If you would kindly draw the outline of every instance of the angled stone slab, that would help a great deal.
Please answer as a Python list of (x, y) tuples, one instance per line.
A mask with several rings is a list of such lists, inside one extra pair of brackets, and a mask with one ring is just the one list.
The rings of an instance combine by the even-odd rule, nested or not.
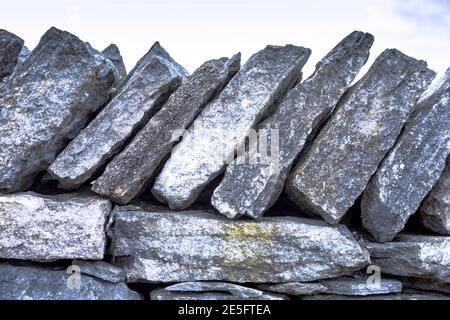
[(24, 42), (21, 38), (5, 30), (0, 29), (0, 81), (11, 74), (16, 66), (19, 60), (20, 55)]
[(113, 64), (84, 42), (69, 33), (53, 28), (45, 33), (37, 47), (11, 78), (0, 87), (0, 192), (15, 192), (25, 190), (31, 186), (37, 174), (45, 170), (68, 141), (73, 138), (86, 123), (90, 114), (98, 109), (106, 100), (116, 79), (117, 71)]
[(7, 76), (3, 79), (4, 82), (7, 81), (13, 77), (20, 69), (20, 68), (31, 55), (31, 51), (25, 46), (23, 46), (19, 54), (16, 66), (14, 68), (13, 72)]
[(394, 49), (388, 49), (378, 57), (365, 76), (349, 89), (337, 107), (336, 111), (309, 148), (302, 156), (289, 178), (286, 187), (289, 196), (299, 207), (318, 215), (331, 224), (338, 223), (362, 192), (380, 163), (395, 141), (421, 94), (433, 79), (435, 73), (427, 68), (426, 62), (413, 59)]
[(73, 260), (71, 265), (77, 266), (82, 274), (90, 275), (90, 276), (106, 281), (116, 283), (125, 282), (125, 272), (124, 270), (104, 261), (82, 260)]
[[(361, 202), (361, 210), (363, 227), (372, 234), (377, 241), (382, 242), (391, 241), (404, 227), (410, 216), (416, 212), (422, 201), (437, 182), (445, 166), (446, 160), (450, 152), (450, 69), (446, 75), (446, 81), (429, 96), (417, 105), (415, 114), (408, 121), (402, 133), (395, 144), (381, 164), (364, 191)], [(430, 217), (440, 217), (441, 211), (435, 211), (434, 205), (430, 207), (422, 206), (427, 210)]]
[(242, 298), (256, 298), (262, 296), (264, 292), (256, 289), (245, 287), (241, 285), (231, 283), (223, 282), (202, 282), (187, 282), (179, 283), (166, 287), (165, 290), (176, 292), (208, 292), (213, 291), (224, 292), (229, 292), (231, 295)]
[(112, 253), (116, 258), (116, 263), (127, 271), (127, 282), (141, 282), (219, 281), (269, 283), (300, 281), (308, 281), (348, 274), (364, 267), (369, 261), (368, 254), (353, 237), (349, 230), (343, 225), (330, 226), (321, 221), (288, 217), (264, 218), (257, 222), (232, 220), (204, 211), (166, 212), (137, 211), (134, 207), (132, 211), (116, 206)]
[(369, 250), (372, 262), (372, 264), (379, 266), (382, 273), (398, 276), (425, 278), (446, 282), (450, 282), (450, 238), (442, 236), (408, 235), (398, 235), (393, 242), (382, 243), (368, 242), (364, 242), (364, 246)]
[(367, 278), (365, 277), (354, 278), (350, 277), (342, 277), (337, 279), (323, 280), (319, 282), (326, 287), (326, 292), (330, 294), (353, 296), (382, 295), (380, 294), (398, 293), (402, 291), (402, 284), (399, 280), (381, 278), (379, 283), (369, 283)]
[(323, 295), (307, 296), (302, 299), (304, 300), (450, 300), (450, 296), (442, 294), (430, 292), (424, 292), (413, 290), (406, 290), (401, 293), (380, 295), (360, 296), (332, 295)]
[(296, 85), (286, 96), (274, 113), (257, 126), (260, 139), (265, 139), (270, 130), (275, 130), (278, 136), (271, 139), (277, 139), (278, 147), (269, 157), (255, 157), (256, 145), (237, 158), (227, 167), (224, 178), (214, 192), (211, 202), (218, 211), (230, 218), (235, 218), (244, 214), (253, 218), (258, 218), (275, 202), (282, 191), (288, 174), (295, 160), (307, 142), (314, 134), (315, 129), (330, 115), (340, 98), (344, 93), (368, 58), (370, 48), (373, 42), (373, 36), (369, 34), (360, 32), (353, 32), (343, 40), (317, 64), (315, 73), (307, 80)]
[(420, 217), (422, 225), (431, 230), (440, 234), (446, 235), (450, 235), (450, 157), (447, 159), (445, 168), (438, 181), (426, 198), (424, 200), (419, 208)]
[(292, 282), (288, 283), (284, 283), (269, 285), (259, 285), (258, 288), (262, 290), (278, 293), (296, 296), (313, 295), (326, 292), (327, 288), (323, 285), (319, 283), (309, 283)]
[(227, 163), (231, 161), (236, 147), (245, 141), (247, 133), (301, 76), (301, 70), (308, 58), (311, 51), (302, 47), (288, 45), (283, 47), (269, 46), (252, 56), (214, 101), (208, 104), (189, 128), (183, 139), (174, 149), (170, 158), (166, 163), (153, 186), (152, 193), (162, 202), (168, 203), (170, 208), (180, 210), (188, 207), (194, 202), (204, 188), (225, 169)]
[(156, 42), (146, 55), (138, 61), (136, 66), (120, 84), (117, 92), (110, 102), (97, 116), (58, 156), (48, 169), (51, 176), (59, 181), (62, 188), (69, 189), (75, 189), (91, 178), (96, 171), (105, 164), (117, 153), (139, 128), (143, 126), (148, 120), (162, 105), (168, 97), (181, 83), (187, 77), (187, 72), (171, 58), (167, 52)]
[(111, 44), (101, 52), (104, 57), (108, 59), (114, 64), (117, 69), (119, 73), (119, 82), (125, 78), (127, 74), (125, 65), (119, 49), (115, 44)]
[(53, 270), (49, 267), (37, 266), (17, 266), (4, 263), (0, 265), (0, 300), (142, 300), (142, 296), (136, 292), (129, 289), (125, 283), (111, 283), (96, 279), (89, 276), (80, 275), (79, 280), (79, 288), (74, 280), (76, 276), (71, 270)]
[(289, 298), (283, 295), (278, 294), (266, 293), (256, 297), (246, 297), (238, 296), (221, 292), (187, 292), (173, 291), (162, 288), (151, 291), (150, 296), (151, 300), (289, 300)]
[(92, 190), (107, 197), (118, 203), (125, 204), (129, 202), (143, 191), (151, 179), (155, 177), (157, 171), (170, 154), (173, 146), (178, 138), (177, 134), (183, 134), (179, 131), (188, 127), (205, 105), (219, 91), (239, 69), (240, 63), (240, 54), (229, 59), (225, 58), (206, 62), (193, 73), (174, 93), (159, 112), (155, 115), (137, 135), (129, 145), (109, 163), (104, 172), (93, 184)]
[(109, 200), (94, 196), (87, 196), (79, 194), (67, 194), (52, 196), (39, 195), (33, 192), (28, 192), (9, 195), (0, 195), (0, 258), (30, 260), (40, 260), (44, 261), (62, 259), (86, 259), (101, 260), (104, 254), (106, 242), (105, 228), (106, 220), (112, 208)]
[(401, 277), (400, 279), (404, 288), (414, 289), (423, 291), (427, 291), (442, 292), (450, 295), (450, 283), (447, 283), (430, 279), (423, 278)]

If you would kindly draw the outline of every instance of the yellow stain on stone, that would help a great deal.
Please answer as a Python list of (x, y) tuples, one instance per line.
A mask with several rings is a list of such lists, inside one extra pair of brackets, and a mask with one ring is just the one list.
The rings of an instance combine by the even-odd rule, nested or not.
[(121, 196), (123, 195), (124, 191), (121, 187), (116, 187), (113, 192), (115, 194)]
[(224, 265), (233, 266), (245, 265), (246, 267), (257, 266), (259, 268), (264, 267), (261, 265), (264, 252), (268, 251), (272, 245), (274, 236), (276, 233), (276, 227), (272, 224), (268, 224), (249, 222), (236, 222), (226, 226), (225, 233)]

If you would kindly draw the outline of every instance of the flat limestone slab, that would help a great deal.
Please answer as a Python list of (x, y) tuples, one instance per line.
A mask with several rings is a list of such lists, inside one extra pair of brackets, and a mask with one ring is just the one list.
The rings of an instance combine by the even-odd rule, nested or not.
[(442, 236), (408, 235), (398, 235), (393, 242), (381, 243), (370, 242), (366, 241), (364, 245), (370, 252), (372, 264), (379, 266), (382, 273), (398, 276), (425, 278), (450, 283), (450, 238)]
[(81, 129), (85, 126), (90, 114), (97, 110), (107, 99), (117, 76), (117, 71), (113, 64), (86, 43), (69, 33), (53, 28), (45, 33), (37, 47), (33, 51), (30, 57), (14, 72), (14, 76), (0, 86), (0, 192), (11, 192), (23, 191), (29, 188), (38, 174), (45, 170), (68, 141), (76, 136)]
[(87, 196), (79, 194), (67, 194), (52, 196), (41, 195), (32, 192), (7, 195), (0, 195), (0, 258), (9, 259), (34, 260), (50, 261), (60, 259), (88, 259), (99, 260), (103, 259), (106, 243), (105, 226), (111, 207), (109, 200), (94, 196)]
[(143, 191), (151, 179), (155, 177), (157, 171), (170, 154), (171, 150), (177, 139), (174, 135), (180, 130), (187, 128), (209, 100), (215, 96), (239, 69), (240, 65), (240, 54), (229, 59), (225, 58), (208, 61), (201, 66), (174, 92), (160, 111), (149, 121), (128, 146), (109, 163), (104, 172), (93, 184), (92, 190), (97, 193), (106, 196), (115, 202), (125, 204), (129, 202)]
[(373, 42), (373, 35), (361, 32), (353, 32), (345, 38), (317, 64), (315, 73), (307, 80), (296, 85), (286, 96), (276, 111), (257, 126), (260, 139), (265, 139), (262, 133), (271, 130), (278, 130), (278, 150), (274, 150), (276, 154), (266, 158), (255, 158), (250, 160), (253, 151), (249, 150), (244, 154), (237, 158), (227, 167), (224, 178), (214, 192), (211, 202), (218, 211), (230, 218), (235, 218), (244, 214), (253, 218), (258, 218), (273, 205), (284, 188), (285, 182), (295, 160), (317, 128), (331, 113), (341, 97), (348, 88), (361, 68), (367, 61), (370, 48)]
[(24, 266), (17, 266), (4, 263), (0, 265), (0, 300), (143, 300), (140, 294), (129, 289), (125, 283), (110, 283), (87, 276), (81, 275), (79, 279), (79, 288), (71, 285), (76, 285), (71, 278), (75, 276), (65, 270), (54, 270), (45, 267), (28, 265)]
[(301, 208), (315, 214), (319, 215), (330, 224), (338, 223), (362, 192), (385, 155), (394, 144), (404, 124), (409, 117), (419, 97), (435, 76), (434, 72), (428, 69), (426, 62), (413, 59), (394, 49), (388, 49), (379, 56), (364, 77), (349, 89), (337, 107), (336, 111), (301, 158), (289, 177), (286, 187), (289, 197)]
[[(424, 199), (436, 183), (444, 169), (447, 157), (450, 153), (450, 69), (444, 82), (427, 98), (421, 101), (416, 107), (416, 112), (406, 125), (394, 146), (380, 165), (376, 173), (372, 178), (362, 196), (361, 207), (362, 220), (364, 228), (372, 234), (377, 241), (382, 242), (391, 241), (404, 227), (410, 216), (415, 213)], [(424, 204), (421, 211), (425, 209), (428, 214), (421, 217), (441, 217), (443, 212), (436, 208), (442, 208), (439, 201), (428, 200), (430, 205)], [(444, 199), (437, 194), (440, 188), (436, 186), (435, 198)], [(430, 222), (429, 226), (442, 225), (438, 222), (434, 223), (425, 219)], [(446, 221), (438, 218), (437, 221)], [(429, 199), (434, 199), (432, 194)], [(438, 227), (433, 229), (443, 229)]]
[(170, 158), (166, 163), (156, 180), (152, 190), (153, 195), (160, 201), (168, 204), (170, 208), (180, 210), (189, 207), (196, 199), (204, 188), (225, 169), (227, 163), (231, 162), (236, 146), (244, 142), (248, 132), (284, 94), (301, 76), (301, 70), (310, 55), (310, 49), (288, 45), (283, 47), (269, 46), (253, 55), (224, 89), (217, 98), (206, 106), (188, 130), (183, 139), (174, 149)]
[(187, 77), (187, 72), (171, 58), (167, 52), (156, 42), (144, 57), (140, 59), (136, 66), (119, 85), (117, 92), (109, 103), (97, 116), (58, 156), (48, 169), (49, 174), (59, 182), (62, 188), (69, 189), (75, 189), (91, 178), (94, 173), (114, 156), (135, 133), (139, 128), (143, 126), (154, 113), (158, 111), (168, 97), (182, 82)]
[(114, 212), (115, 220), (112, 253), (116, 258), (116, 264), (126, 270), (128, 282), (230, 281), (235, 282), (275, 283), (297, 281), (310, 281), (344, 275), (363, 268), (369, 261), (368, 253), (354, 238), (350, 231), (344, 225), (330, 226), (323, 221), (286, 217), (262, 218), (259, 222), (230, 220), (221, 216), (202, 211), (166, 212), (140, 211), (136, 208), (116, 207)]

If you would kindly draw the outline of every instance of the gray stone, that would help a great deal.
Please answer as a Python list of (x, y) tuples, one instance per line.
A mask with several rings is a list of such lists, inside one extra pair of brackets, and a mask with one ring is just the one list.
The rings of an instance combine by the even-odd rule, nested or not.
[(442, 292), (450, 295), (450, 283), (447, 283), (430, 279), (420, 278), (405, 277), (401, 277), (400, 279), (404, 288), (414, 289), (424, 291), (429, 291)]
[(419, 212), (422, 225), (435, 232), (445, 235), (450, 235), (450, 157), (447, 159), (445, 168), (438, 181), (426, 198), (424, 200), (419, 208)]
[(70, 289), (68, 285), (75, 275), (72, 275), (65, 270), (53, 270), (49, 268), (40, 266), (17, 266), (6, 264), (0, 264), (0, 300), (142, 300), (141, 295), (129, 289), (125, 283), (112, 283), (103, 281), (87, 276), (81, 275), (79, 289), (75, 286)]
[[(391, 241), (404, 227), (410, 216), (416, 212), (422, 201), (437, 182), (445, 166), (446, 160), (450, 152), (450, 72), (447, 73), (448, 78), (434, 93), (417, 105), (415, 114), (409, 119), (395, 145), (390, 151), (379, 167), (364, 191), (361, 202), (361, 210), (363, 227), (372, 234), (377, 241), (382, 242)], [(431, 216), (430, 226), (433, 226), (433, 218), (438, 216), (437, 221), (442, 221), (442, 211), (436, 211), (433, 205), (427, 208), (425, 204), (425, 209), (429, 214), (424, 217)]]
[(74, 194), (67, 194), (51, 196), (40, 195), (33, 192), (28, 192), (9, 195), (0, 195), (0, 258), (34, 260), (79, 259), (85, 259), (102, 260), (106, 244), (105, 223), (111, 209), (109, 200), (96, 197)]
[(119, 73), (119, 82), (125, 78), (127, 74), (125, 65), (122, 57), (118, 47), (115, 44), (111, 44), (101, 52), (104, 57), (108, 59), (114, 64), (117, 69)]
[(257, 297), (247, 297), (247, 298), (230, 294), (218, 292), (182, 292), (170, 291), (166, 289), (155, 289), (150, 293), (151, 300), (216, 300), (289, 300), (288, 297), (281, 295), (277, 294), (265, 293)]
[(442, 294), (434, 293), (430, 293), (411, 290), (407, 290), (403, 292), (396, 294), (377, 295), (363, 296), (356, 296), (334, 295), (325, 295), (307, 296), (302, 299), (305, 300), (449, 300), (450, 297)]
[(383, 243), (367, 242), (363, 243), (370, 253), (372, 264), (379, 266), (382, 273), (398, 276), (425, 278), (446, 282), (450, 282), (450, 238), (441, 236), (409, 235), (398, 235), (393, 242)]
[(214, 192), (211, 202), (218, 211), (230, 218), (235, 218), (244, 214), (253, 218), (258, 218), (275, 202), (282, 191), (289, 173), (295, 160), (305, 145), (320, 125), (331, 113), (341, 97), (344, 93), (368, 58), (370, 48), (373, 42), (373, 36), (360, 32), (353, 32), (342, 41), (317, 64), (315, 73), (308, 79), (302, 83), (297, 84), (287, 95), (275, 112), (258, 125), (260, 139), (264, 139), (263, 131), (267, 133), (271, 130), (277, 130), (278, 136), (278, 149), (269, 157), (254, 157), (252, 152), (257, 150), (256, 145), (245, 153), (239, 156), (227, 168), (224, 179)]
[(82, 274), (90, 275), (90, 276), (106, 281), (116, 283), (125, 282), (125, 277), (126, 275), (124, 270), (104, 261), (95, 261), (77, 260), (73, 260), (72, 265), (78, 266)]
[(402, 284), (399, 280), (381, 278), (379, 284), (370, 282), (370, 280), (368, 284), (368, 278), (364, 277), (358, 278), (344, 277), (339, 278), (327, 280), (322, 280), (321, 283), (327, 288), (326, 292), (331, 294), (344, 295), (357, 296), (376, 295), (392, 293), (398, 293), (402, 291)]
[(309, 57), (311, 51), (302, 47), (288, 45), (283, 47), (273, 46), (268, 46), (251, 57), (215, 100), (206, 106), (188, 130), (183, 139), (174, 149), (170, 158), (166, 163), (156, 180), (152, 190), (153, 195), (162, 202), (168, 203), (170, 208), (180, 210), (188, 207), (194, 202), (204, 188), (220, 174), (231, 161), (237, 146), (244, 142), (249, 131), (284, 94), (301, 76), (301, 70)]
[(228, 292), (234, 296), (242, 298), (255, 298), (263, 295), (262, 291), (256, 289), (245, 287), (244, 286), (231, 283), (221, 282), (182, 282), (184, 283), (179, 283), (166, 287), (165, 290), (179, 292), (207, 292), (209, 291)]
[(19, 60), (19, 58), (24, 42), (21, 38), (5, 30), (0, 29), (0, 81), (12, 73), (15, 67)]
[(337, 107), (336, 111), (301, 158), (291, 174), (286, 185), (287, 193), (294, 202), (303, 209), (319, 215), (329, 223), (333, 224), (338, 223), (362, 192), (380, 163), (395, 141), (421, 94), (433, 79), (436, 73), (426, 68), (426, 62), (413, 59), (394, 49), (388, 49), (379, 56), (364, 77), (348, 90)]
[(288, 283), (283, 283), (271, 285), (259, 285), (258, 288), (262, 290), (273, 292), (290, 295), (298, 296), (309, 295), (313, 295), (326, 292), (327, 288), (323, 285), (319, 283), (309, 283), (292, 282)]
[(65, 144), (77, 134), (85, 125), (90, 114), (98, 109), (108, 97), (118, 72), (112, 63), (88, 45), (69, 33), (53, 28), (45, 33), (37, 47), (11, 78), (0, 87), (0, 192), (15, 192), (25, 190), (31, 186), (37, 174), (45, 170)]
[(108, 197), (115, 202), (126, 204), (142, 192), (148, 184), (155, 176), (157, 171), (169, 155), (178, 137), (172, 137), (177, 131), (187, 128), (206, 104), (219, 91), (239, 69), (240, 63), (240, 54), (230, 59), (224, 58), (217, 60), (212, 60), (205, 63), (198, 69), (177, 89), (164, 106), (147, 124), (136, 136), (130, 144), (108, 164), (104, 172), (93, 184), (92, 190)]
[(137, 211), (135, 207), (130, 210), (126, 208), (117, 207), (114, 211), (115, 221), (112, 252), (116, 258), (115, 263), (127, 271), (127, 281), (132, 282), (146, 281), (154, 282), (214, 281), (269, 283), (300, 281), (308, 281), (345, 275), (362, 268), (368, 264), (369, 260), (368, 254), (353, 237), (350, 231), (344, 225), (330, 226), (322, 221), (289, 217), (262, 218), (259, 222), (230, 220), (218, 215), (202, 211), (166, 212)]
[(92, 175), (120, 150), (125, 144), (148, 120), (162, 105), (170, 94), (176, 89), (187, 76), (186, 71), (172, 59), (169, 54), (156, 42), (149, 51), (137, 64), (122, 82), (111, 101), (97, 116), (59, 155), (49, 168), (48, 172), (59, 181), (62, 188), (69, 189), (75, 189), (92, 177)]

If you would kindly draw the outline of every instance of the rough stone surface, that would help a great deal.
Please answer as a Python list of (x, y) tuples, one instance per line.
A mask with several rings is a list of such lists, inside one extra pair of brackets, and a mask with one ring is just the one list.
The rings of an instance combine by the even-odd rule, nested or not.
[(103, 56), (110, 60), (115, 66), (117, 69), (119, 73), (119, 82), (125, 78), (127, 73), (125, 65), (122, 57), (118, 47), (114, 44), (111, 44), (101, 52)]
[(259, 285), (258, 288), (262, 290), (278, 293), (297, 296), (309, 295), (313, 295), (326, 292), (327, 288), (323, 285), (319, 283), (309, 283), (291, 282), (289, 283), (283, 283), (271, 285)]
[[(448, 72), (448, 80), (430, 96), (417, 105), (416, 112), (406, 125), (395, 145), (390, 151), (367, 186), (362, 196), (361, 207), (362, 220), (364, 228), (372, 234), (377, 241), (382, 242), (391, 241), (404, 227), (410, 216), (416, 212), (422, 201), (437, 182), (445, 166), (446, 160), (450, 152), (450, 72)], [(431, 217), (438, 217), (437, 221), (441, 221), (442, 213), (431, 206), (427, 211)]]
[(81, 195), (73, 194), (67, 194), (52, 196), (39, 195), (33, 192), (28, 192), (9, 195), (0, 195), (0, 258), (36, 260), (75, 259), (95, 259), (102, 260), (106, 244), (105, 227), (106, 219), (110, 212), (111, 206), (109, 200)]
[(396, 294), (377, 295), (363, 296), (356, 296), (334, 295), (325, 295), (307, 296), (302, 299), (305, 300), (449, 300), (450, 296), (445, 295), (436, 293), (429, 293), (412, 290), (407, 290), (403, 292)]
[(428, 69), (426, 62), (413, 59), (394, 49), (388, 49), (379, 56), (364, 77), (349, 89), (337, 107), (336, 111), (295, 167), (287, 183), (287, 191), (291, 199), (304, 209), (319, 215), (329, 223), (334, 224), (338, 222), (361, 194), (382, 160), (395, 141), (420, 96), (435, 76), (434, 72)]
[(117, 71), (110, 61), (94, 50), (88, 45), (69, 33), (53, 28), (45, 33), (37, 47), (11, 78), (0, 87), (0, 192), (14, 192), (26, 190), (33, 182), (37, 174), (45, 170), (64, 146), (68, 139), (72, 139), (86, 123), (90, 114), (102, 105), (107, 98), (117, 75)]
[(167, 52), (156, 42), (146, 55), (136, 65), (119, 87), (117, 92), (110, 102), (97, 116), (61, 153), (48, 169), (49, 173), (60, 182), (61, 186), (66, 189), (73, 189), (78, 187), (89, 179), (93, 174), (122, 148), (129, 138), (158, 110), (168, 97), (181, 83), (187, 77), (187, 72), (171, 58)]
[(146, 125), (126, 148), (109, 163), (104, 172), (95, 182), (92, 188), (95, 192), (106, 196), (118, 203), (125, 204), (129, 202), (143, 191), (151, 179), (155, 177), (157, 171), (169, 155), (177, 139), (172, 136), (178, 131), (187, 128), (205, 105), (229, 80), (239, 70), (240, 62), (240, 54), (230, 59), (224, 58), (217, 60), (212, 60), (205, 63), (198, 69), (177, 89), (164, 106)]
[(394, 293), (398, 293), (402, 291), (402, 284), (399, 280), (381, 278), (379, 285), (377, 284), (367, 283), (367, 278), (361, 277), (362, 278), (342, 277), (337, 279), (323, 280), (320, 282), (327, 288), (326, 292), (332, 294), (342, 295), (361, 296)]
[(429, 279), (419, 278), (406, 277), (402, 277), (401, 280), (402, 284), (404, 288), (416, 289), (417, 290), (427, 291), (444, 292), (442, 293), (450, 294), (450, 283), (447, 283), (439, 281)]
[(450, 282), (450, 238), (441, 236), (409, 235), (398, 235), (393, 242), (384, 243), (366, 242), (364, 244), (369, 251), (371, 256), (371, 262), (381, 268), (381, 272), (397, 276), (427, 278), (444, 282)]
[(219, 292), (182, 292), (170, 291), (166, 289), (156, 289), (151, 292), (151, 300), (289, 300), (288, 297), (279, 294), (265, 293), (257, 297), (245, 297)]
[(207, 105), (189, 128), (183, 139), (174, 149), (171, 156), (157, 178), (152, 190), (153, 195), (161, 201), (167, 203), (170, 208), (180, 210), (188, 207), (194, 202), (206, 185), (223, 172), (227, 163), (231, 162), (231, 158), (237, 146), (244, 142), (248, 132), (301, 76), (301, 69), (309, 57), (311, 51), (302, 47), (288, 45), (283, 47), (269, 46), (252, 56), (214, 101)]
[(49, 268), (38, 266), (15, 266), (7, 264), (0, 264), (0, 300), (142, 300), (140, 294), (130, 290), (125, 283), (112, 283), (99, 280), (86, 276), (81, 275), (80, 282), (80, 288), (69, 289), (68, 284), (71, 274), (63, 270), (56, 271)]
[(116, 283), (125, 282), (125, 277), (126, 275), (124, 270), (106, 262), (102, 261), (73, 260), (71, 265), (75, 265), (79, 267), (82, 274), (86, 274), (105, 281)]
[(426, 198), (424, 200), (419, 208), (421, 223), (427, 228), (444, 235), (450, 235), (450, 157), (447, 159), (445, 168), (438, 181)]
[(19, 60), (19, 58), (24, 42), (21, 38), (5, 30), (0, 29), (0, 81), (12, 73), (15, 67)]
[(179, 292), (206, 292), (211, 291), (228, 292), (234, 296), (244, 298), (254, 298), (262, 296), (263, 292), (259, 290), (242, 286), (237, 284), (222, 282), (185, 282), (172, 285), (165, 288), (165, 290)]
[(302, 281), (311, 281), (323, 278), (330, 278), (351, 273), (364, 267), (369, 261), (368, 254), (353, 237), (349, 230), (343, 225), (329, 226), (321, 221), (289, 217), (262, 218), (259, 222), (230, 220), (211, 213), (199, 211), (171, 212), (160, 212), (138, 211), (134, 207), (131, 211), (124, 208), (116, 207), (112, 254), (116, 257), (116, 263), (127, 271), (127, 281), (133, 282), (144, 281), (152, 282), (219, 281), (267, 283)]
[[(252, 152), (256, 150), (256, 146), (234, 160), (227, 168), (224, 179), (215, 191), (211, 200), (214, 207), (221, 213), (232, 219), (244, 214), (254, 218), (261, 216), (275, 202), (282, 191), (288, 174), (295, 160), (315, 130), (331, 113), (341, 97), (344, 93), (368, 58), (370, 48), (373, 42), (373, 36), (360, 32), (353, 32), (342, 41), (321, 61), (317, 64), (315, 73), (307, 80), (296, 85), (287, 95), (275, 112), (258, 125), (259, 133), (271, 130), (278, 130), (278, 150), (269, 157), (253, 157)], [(263, 139), (263, 134), (258, 135)]]

